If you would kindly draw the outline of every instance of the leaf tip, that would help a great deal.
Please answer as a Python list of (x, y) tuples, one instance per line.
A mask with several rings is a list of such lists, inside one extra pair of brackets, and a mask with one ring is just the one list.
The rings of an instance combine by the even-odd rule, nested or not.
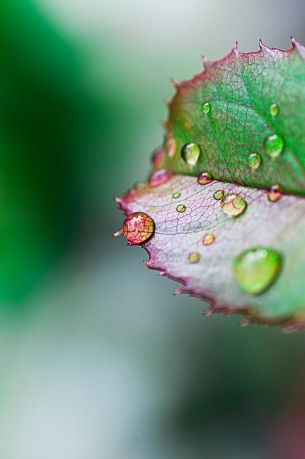
[(174, 87), (177, 89), (181, 86), (181, 83), (176, 80), (177, 79), (171, 78), (170, 80)]
[(120, 230), (112, 234), (112, 237), (117, 237), (123, 235), (123, 229)]
[(206, 70), (213, 64), (203, 55), (200, 57), (202, 58), (202, 62), (204, 70)]
[(238, 47), (238, 41), (236, 41), (232, 49), (231, 53), (237, 56), (239, 56), (240, 52), (239, 54)]
[(259, 46), (260, 50), (269, 54), (271, 53), (271, 49), (266, 46), (263, 43), (261, 38), (259, 41)]
[(300, 43), (296, 40), (295, 39), (295, 38), (291, 36), (292, 47), (297, 51), (302, 58), (303, 59), (305, 59), (305, 47)]

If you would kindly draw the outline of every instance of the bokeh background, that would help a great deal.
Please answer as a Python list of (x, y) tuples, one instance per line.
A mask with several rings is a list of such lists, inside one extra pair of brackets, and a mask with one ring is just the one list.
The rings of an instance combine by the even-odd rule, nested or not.
[(300, 459), (305, 457), (305, 333), (284, 335), (280, 330), (253, 326), (241, 329), (237, 317), (201, 316), (206, 306), (202, 301), (184, 296), (174, 297), (175, 283), (148, 271), (141, 261), (148, 256), (139, 248), (127, 248), (125, 238), (111, 238), (111, 234), (121, 228), (123, 216), (112, 199), (148, 175), (150, 152), (163, 141), (162, 121), (168, 116), (164, 101), (174, 94), (169, 78), (188, 79), (201, 71), (201, 53), (213, 61), (226, 55), (237, 39), (241, 51), (257, 51), (259, 37), (269, 47), (290, 48), (290, 34), (305, 44), (305, 3), (301, 0), (110, 0), (2, 0), (0, 4), (0, 382), (0, 457), (4, 459), (265, 459)]

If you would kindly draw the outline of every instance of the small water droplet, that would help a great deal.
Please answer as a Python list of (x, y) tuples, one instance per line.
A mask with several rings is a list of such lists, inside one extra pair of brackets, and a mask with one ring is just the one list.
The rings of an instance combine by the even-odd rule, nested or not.
[(250, 319), (248, 318), (243, 318), (240, 323), (241, 328), (242, 327), (245, 327), (249, 325), (250, 323)]
[(266, 151), (271, 157), (275, 158), (279, 156), (283, 150), (284, 148), (284, 141), (281, 137), (276, 134), (267, 137), (265, 141), (265, 147)]
[(154, 210), (155, 208), (155, 206), (150, 206), (150, 210)]
[(188, 258), (191, 263), (198, 263), (200, 259), (200, 254), (197, 252), (192, 252), (194, 253), (190, 253)]
[(246, 210), (247, 204), (245, 200), (239, 195), (234, 193), (229, 193), (223, 197), (221, 204), (222, 211), (227, 215), (231, 217), (236, 217), (240, 215)]
[(218, 190), (213, 194), (213, 198), (216, 200), (221, 200), (224, 196), (224, 191), (222, 190)]
[(204, 185), (209, 183), (213, 181), (213, 179), (212, 175), (208, 172), (202, 172), (200, 176), (199, 176), (197, 180), (199, 184)]
[(125, 220), (123, 226), (123, 231), (124, 235), (128, 241), (132, 245), (141, 244), (145, 242), (153, 236), (155, 229), (155, 225), (154, 221), (148, 214), (141, 212), (136, 212), (129, 215)]
[(267, 197), (268, 195), (268, 200), (272, 202), (276, 202), (282, 197), (283, 193), (283, 189), (280, 184), (276, 184), (272, 186), (271, 187), (268, 192)]
[(196, 165), (200, 155), (201, 151), (200, 146), (196, 143), (191, 143), (184, 145), (184, 146), (181, 151), (181, 155), (184, 161), (189, 165), (195, 166)]
[(177, 147), (176, 140), (173, 138), (169, 138), (166, 142), (166, 146), (167, 152), (169, 157), (173, 157), (175, 155)]
[(251, 153), (248, 157), (247, 159), (248, 163), (249, 164), (251, 168), (256, 169), (260, 166), (261, 162), (261, 156), (257, 153)]
[(269, 111), (270, 115), (274, 117), (278, 115), (279, 114), (279, 110), (280, 110), (278, 105), (276, 103), (272, 103), (269, 108)]
[(180, 204), (176, 207), (176, 211), (180, 213), (182, 213), (186, 210), (186, 206), (184, 204)]
[(211, 104), (208, 102), (204, 102), (206, 103), (202, 104), (201, 108), (203, 113), (206, 114), (208, 114), (210, 112), (211, 108)]
[(267, 289), (277, 277), (281, 268), (281, 257), (279, 253), (272, 249), (266, 248), (256, 248), (254, 249), (246, 250), (237, 257), (234, 263), (234, 272), (237, 282), (242, 289), (251, 294), (257, 294), (261, 293)]
[(156, 150), (153, 154), (152, 159), (152, 163), (154, 167), (154, 168), (159, 169), (161, 166), (163, 162), (165, 155), (165, 151), (161, 146), (160, 148)]
[(203, 314), (206, 316), (208, 316), (212, 315), (213, 312), (212, 307), (210, 307), (206, 309)]
[(177, 199), (180, 197), (180, 193), (179, 192), (175, 192), (172, 196), (172, 198)]
[(202, 241), (203, 245), (210, 245), (215, 241), (215, 237), (214, 234), (209, 233), (204, 236)]
[(149, 180), (149, 184), (152, 188), (153, 187), (157, 186), (166, 182), (170, 179), (173, 174), (173, 172), (165, 169), (160, 169), (155, 171), (150, 175)]

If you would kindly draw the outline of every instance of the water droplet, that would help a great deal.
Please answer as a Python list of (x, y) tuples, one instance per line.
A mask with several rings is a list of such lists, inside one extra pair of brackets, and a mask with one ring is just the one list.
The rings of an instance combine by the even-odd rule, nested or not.
[(173, 157), (175, 155), (177, 146), (176, 141), (174, 138), (169, 138), (166, 142), (166, 146), (167, 152), (169, 157)]
[(280, 184), (276, 184), (272, 186), (271, 187), (268, 192), (267, 197), (268, 195), (268, 200), (272, 202), (276, 202), (282, 197), (283, 193), (283, 189)]
[(245, 327), (249, 325), (250, 323), (250, 319), (248, 318), (243, 318), (240, 323), (241, 328), (242, 327)]
[(279, 114), (279, 110), (280, 110), (278, 105), (276, 103), (272, 103), (269, 108), (269, 111), (270, 115), (274, 117), (278, 115)]
[(227, 215), (231, 217), (236, 217), (242, 214), (245, 210), (247, 206), (247, 204), (245, 200), (239, 195), (234, 193), (229, 193), (223, 197), (221, 204), (222, 211)]
[(179, 204), (176, 208), (177, 212), (182, 213), (186, 210), (186, 206), (183, 204)]
[(197, 180), (199, 184), (204, 185), (209, 183), (213, 181), (213, 179), (212, 175), (208, 172), (202, 172), (200, 176), (199, 176)]
[(206, 114), (208, 114), (210, 112), (211, 108), (211, 104), (208, 102), (204, 102), (206, 103), (202, 104), (201, 108), (203, 113)]
[(165, 155), (165, 151), (161, 146), (160, 148), (156, 150), (153, 154), (152, 159), (152, 163), (154, 167), (154, 168), (159, 169), (161, 166), (163, 162)]
[(204, 236), (202, 241), (203, 245), (210, 245), (215, 241), (215, 237), (214, 234), (209, 233)]
[(180, 193), (179, 192), (175, 192), (172, 196), (172, 198), (177, 199), (180, 197)]
[(194, 253), (190, 253), (188, 258), (191, 263), (198, 263), (200, 259), (200, 254), (197, 252), (192, 252)]
[(257, 294), (262, 292), (268, 288), (277, 277), (281, 268), (281, 257), (279, 253), (272, 249), (266, 248), (257, 248), (255, 249), (246, 250), (237, 257), (234, 263), (234, 274), (239, 285), (242, 289), (251, 294)]
[(260, 166), (261, 162), (261, 156), (257, 153), (251, 153), (248, 157), (247, 159), (248, 163), (249, 164), (251, 168), (256, 169)]
[(154, 187), (164, 183), (168, 181), (173, 174), (173, 172), (165, 169), (160, 169), (155, 171), (150, 175), (149, 180), (149, 185), (152, 187)]
[(181, 155), (184, 161), (189, 165), (195, 166), (199, 158), (201, 151), (200, 146), (196, 143), (191, 143), (184, 145), (184, 146), (181, 151)]
[(218, 190), (213, 194), (213, 198), (216, 200), (221, 200), (224, 196), (224, 191), (222, 190)]
[(150, 216), (145, 213), (141, 212), (136, 212), (129, 215), (125, 220), (123, 226), (123, 232), (126, 238), (131, 245), (141, 244), (145, 242), (153, 236), (155, 229), (155, 225), (154, 221)]
[(150, 210), (154, 210), (155, 208), (155, 206), (150, 206)]
[(265, 141), (265, 147), (266, 151), (270, 156), (275, 158), (279, 156), (283, 150), (284, 148), (284, 141), (281, 137), (276, 134), (267, 137)]

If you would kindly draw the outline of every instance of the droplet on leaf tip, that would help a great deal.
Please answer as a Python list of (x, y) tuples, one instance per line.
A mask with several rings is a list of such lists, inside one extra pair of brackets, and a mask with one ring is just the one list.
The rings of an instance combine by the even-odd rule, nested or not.
[(203, 238), (202, 241), (203, 245), (208, 246), (206, 245), (210, 245), (215, 241), (215, 237), (214, 234), (208, 233), (210, 234), (206, 234)]
[(268, 199), (268, 200), (272, 202), (276, 202), (280, 200), (283, 194), (283, 189), (280, 184), (276, 184), (272, 186), (271, 187), (267, 193)]
[(117, 237), (123, 235), (123, 229), (120, 230), (115, 233), (111, 235), (114, 237)]
[(247, 159), (248, 163), (249, 164), (251, 168), (256, 169), (260, 166), (261, 162), (261, 156), (257, 153), (254, 152), (249, 155)]
[(154, 167), (154, 168), (159, 169), (161, 166), (163, 162), (165, 154), (165, 150), (162, 148), (158, 148), (153, 154), (152, 159), (152, 163)]
[(153, 219), (149, 215), (142, 212), (136, 212), (129, 215), (125, 220), (123, 226), (123, 231), (124, 235), (128, 241), (132, 245), (141, 244), (149, 240), (153, 236), (155, 229), (155, 224)]
[(188, 165), (195, 166), (200, 156), (201, 151), (200, 146), (196, 143), (190, 143), (185, 145), (184, 145), (181, 150), (181, 156), (182, 158)]
[(204, 114), (208, 114), (211, 110), (211, 104), (208, 102), (206, 102), (202, 104), (201, 109)]
[(279, 110), (280, 110), (278, 105), (276, 103), (272, 103), (269, 108), (269, 111), (270, 115), (274, 117), (278, 115), (279, 114)]
[(179, 204), (176, 208), (176, 211), (180, 213), (181, 213), (185, 212), (186, 208), (187, 207), (183, 204)]
[(277, 278), (281, 268), (281, 257), (279, 253), (272, 249), (266, 248), (256, 248), (254, 249), (250, 249), (243, 252), (237, 257), (234, 263), (234, 271), (235, 277), (239, 286), (248, 293), (253, 294), (259, 294), (266, 290), (273, 282)]
[(224, 196), (224, 191), (222, 190), (218, 190), (213, 194), (213, 198), (216, 200), (221, 200)]
[(226, 195), (222, 198), (221, 204), (221, 208), (224, 213), (230, 217), (236, 217), (240, 215), (246, 210), (247, 204), (245, 200), (239, 195), (234, 193), (230, 193)]
[(265, 141), (265, 147), (266, 151), (271, 157), (276, 158), (281, 154), (284, 148), (284, 141), (281, 137), (276, 134), (267, 137)]
[(160, 169), (155, 171), (150, 175), (149, 180), (149, 185), (152, 187), (154, 187), (162, 184), (166, 182), (170, 179), (173, 174), (173, 172), (169, 170), (164, 169)]
[(213, 179), (212, 175), (208, 172), (202, 172), (198, 178), (197, 181), (200, 185), (205, 185), (213, 181)]
[(180, 193), (179, 192), (175, 192), (174, 194), (173, 192), (172, 198), (174, 199), (178, 199), (180, 197)]
[(197, 252), (193, 252), (191, 253), (190, 253), (188, 258), (191, 264), (192, 263), (198, 263), (200, 259), (200, 254)]

